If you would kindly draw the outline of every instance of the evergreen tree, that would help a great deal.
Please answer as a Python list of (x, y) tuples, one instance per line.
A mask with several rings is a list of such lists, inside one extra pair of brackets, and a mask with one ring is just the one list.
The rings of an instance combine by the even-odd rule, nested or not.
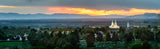
[(79, 34), (78, 30), (75, 30), (73, 33), (72, 31), (69, 37), (69, 42), (73, 45), (75, 46), (71, 49), (79, 49)]
[(86, 39), (87, 43), (87, 47), (94, 47), (95, 37), (94, 38), (94, 33), (92, 29), (86, 31), (90, 34), (86, 37), (89, 37)]
[(133, 34), (132, 32), (129, 33), (125, 35), (125, 40), (126, 44), (127, 44), (134, 39)]
[(54, 31), (51, 31), (50, 37), (54, 37)]
[(0, 40), (5, 40), (6, 38), (6, 37), (5, 33), (1, 30), (0, 31)]
[(106, 36), (106, 41), (111, 41), (110, 33), (107, 33)]
[(117, 40), (118, 42), (118, 34), (115, 32), (113, 32), (113, 36), (112, 41), (116, 42)]
[(36, 38), (37, 34), (36, 35), (37, 30), (33, 29), (31, 29), (29, 36), (29, 38), (28, 38), (31, 42), (32, 45), (37, 45), (37, 43), (38, 39)]
[(97, 41), (103, 41), (103, 36), (99, 31), (97, 34)]
[(160, 30), (156, 35), (156, 39), (159, 43), (160, 41)]
[(146, 39), (143, 43), (142, 49), (151, 49), (151, 45), (149, 44), (147, 40)]

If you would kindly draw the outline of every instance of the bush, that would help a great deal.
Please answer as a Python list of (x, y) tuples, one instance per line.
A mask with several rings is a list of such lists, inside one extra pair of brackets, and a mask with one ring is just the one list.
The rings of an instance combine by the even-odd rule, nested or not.
[(55, 47), (57, 48), (53, 48), (56, 49), (62, 49), (58, 47)]
[(70, 43), (65, 43), (63, 46), (64, 49), (73, 49), (73, 45)]
[(34, 46), (33, 49), (46, 49), (46, 47), (42, 46)]
[(141, 49), (142, 47), (142, 45), (140, 44), (136, 44), (131, 48), (134, 49)]
[(151, 45), (148, 43), (149, 42), (145, 40), (143, 43), (142, 49), (151, 49)]

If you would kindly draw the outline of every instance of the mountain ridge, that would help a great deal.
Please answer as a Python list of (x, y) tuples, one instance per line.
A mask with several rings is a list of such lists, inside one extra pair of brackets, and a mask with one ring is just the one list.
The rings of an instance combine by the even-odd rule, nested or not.
[(105, 19), (110, 18), (127, 18), (134, 19), (139, 18), (140, 19), (144, 19), (149, 18), (147, 19), (152, 18), (153, 19), (157, 18), (157, 15), (159, 14), (151, 13), (147, 13), (139, 15), (130, 16), (118, 15), (110, 15), (96, 16), (83, 15), (77, 14), (64, 14), (58, 13), (47, 15), (49, 14), (44, 14), (40, 13), (36, 14), (25, 14), (11, 13), (0, 13), (0, 20), (4, 20), (17, 19), (77, 19), (90, 18), (107, 18)]

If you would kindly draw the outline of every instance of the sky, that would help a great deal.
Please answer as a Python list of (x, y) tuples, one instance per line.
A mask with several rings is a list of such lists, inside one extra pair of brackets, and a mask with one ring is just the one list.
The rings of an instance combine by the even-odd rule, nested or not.
[(160, 14), (160, 0), (0, 0), (0, 13), (11, 13), (28, 14), (38, 14), (36, 13), (49, 14), (61, 13), (70, 14), (78, 14), (94, 16), (105, 15), (130, 15), (128, 16), (133, 15), (137, 15), (147, 13), (155, 13)]

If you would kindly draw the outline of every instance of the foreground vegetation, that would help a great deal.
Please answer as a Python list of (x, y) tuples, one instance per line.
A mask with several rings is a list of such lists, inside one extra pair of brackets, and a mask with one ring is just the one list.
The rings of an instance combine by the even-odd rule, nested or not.
[(159, 27), (155, 26), (150, 26), (150, 25), (146, 27), (133, 27), (129, 28), (121, 27), (120, 29), (116, 29), (118, 30), (117, 32), (113, 32), (107, 27), (101, 27), (93, 28), (87, 27), (77, 28), (68, 28), (70, 27), (64, 28), (35, 28), (27, 27), (21, 28), (7, 27), (5, 26), (0, 28), (0, 40), (5, 40), (12, 37), (16, 35), (21, 35), (21, 37), (25, 33), (29, 34), (28, 38), (29, 40), (30, 41), (12, 42), (0, 42), (0, 48), (7, 48), (11, 49), (15, 48), (22, 49), (100, 49), (98, 48), (107, 49), (159, 49), (160, 47), (160, 31)]
[(0, 42), (0, 48), (7, 49), (24, 49), (22, 48), (26, 49), (31, 47), (30, 42)]

